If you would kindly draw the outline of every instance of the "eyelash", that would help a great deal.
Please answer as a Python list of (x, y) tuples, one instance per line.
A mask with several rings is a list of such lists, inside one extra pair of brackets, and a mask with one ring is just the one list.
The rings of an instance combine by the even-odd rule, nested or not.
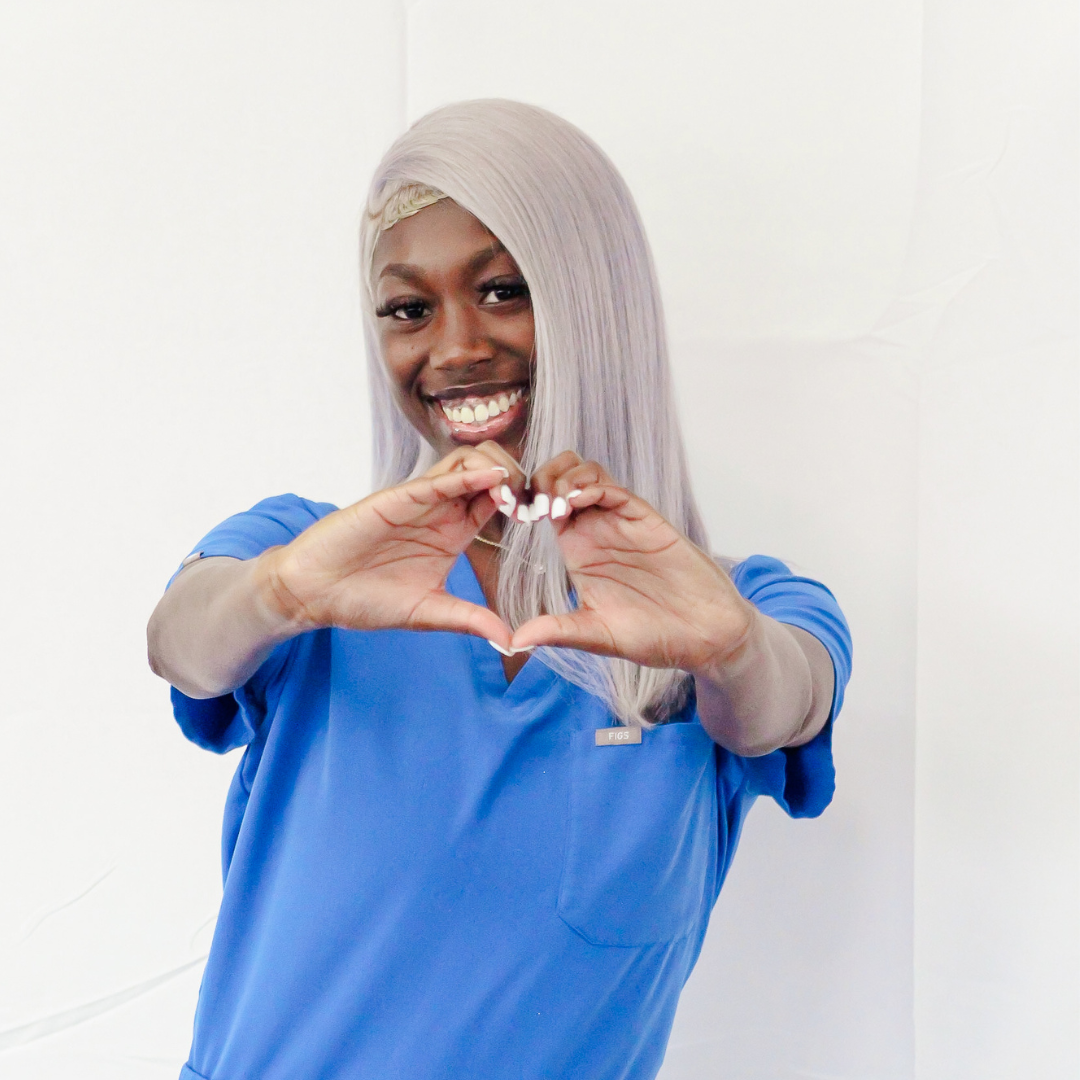
[[(409, 309), (426, 308), (426, 304), (420, 300), (411, 298), (409, 299), (397, 300), (391, 301), (382, 307), (378, 308), (375, 313), (378, 318), (383, 318), (394, 315), (400, 311), (405, 311)], [(410, 319), (403, 319), (400, 321), (414, 321)]]
[[(530, 295), (528, 286), (524, 279), (518, 278), (505, 282), (491, 281), (481, 284), (476, 290), (482, 299), (492, 293), (510, 293), (510, 295), (497, 299), (494, 303), (504, 303)], [(397, 312), (427, 308), (426, 302), (417, 298), (403, 298), (391, 301), (376, 310), (376, 316), (380, 318), (395, 316)], [(423, 315), (417, 315), (416, 319), (404, 317), (399, 321), (418, 321)]]
[(523, 278), (516, 278), (508, 281), (498, 282), (486, 282), (477, 289), (482, 297), (494, 292), (502, 292), (511, 294), (496, 302), (503, 302), (529, 296), (529, 287)]

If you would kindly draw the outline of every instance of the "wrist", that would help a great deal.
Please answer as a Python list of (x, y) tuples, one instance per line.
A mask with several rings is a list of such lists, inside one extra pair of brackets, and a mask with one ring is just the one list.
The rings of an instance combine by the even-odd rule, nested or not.
[(741, 597), (737, 615), (731, 619), (720, 636), (722, 644), (710, 646), (699, 662), (687, 670), (696, 678), (706, 679), (718, 685), (724, 685), (738, 678), (749, 669), (758, 665), (768, 646), (763, 619), (755, 606)]
[(286, 549), (282, 546), (275, 546), (268, 549), (250, 562), (250, 583), (259, 615), (269, 633), (282, 640), (313, 628), (316, 624), (309, 617), (303, 605), (289, 588), (282, 577), (282, 555)]

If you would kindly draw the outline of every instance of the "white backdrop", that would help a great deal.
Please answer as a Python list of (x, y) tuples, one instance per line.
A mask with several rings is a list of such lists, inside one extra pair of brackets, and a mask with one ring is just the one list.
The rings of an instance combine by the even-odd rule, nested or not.
[(555, 0), (494, 7), (471, 0), (272, 2), (0, 1), (0, 388), (6, 614), (0, 638), (0, 1075), (17, 1080), (167, 1080), (180, 1070), (220, 889), (217, 833), (234, 756), (218, 759), (186, 744), (169, 718), (166, 689), (145, 667), (144, 623), (177, 559), (212, 523), (268, 494), (291, 491), (344, 504), (367, 492), (369, 452), (354, 252), (361, 198), (376, 159), (404, 123), (443, 101), (499, 94), (546, 105), (582, 126), (610, 152), (637, 196), (658, 258), (695, 481), (718, 551), (781, 555), (824, 579), (838, 595), (856, 634), (856, 674), (837, 734), (838, 798), (820, 821), (790, 822), (770, 804), (756, 806), (676, 1022), (663, 1080), (1073, 1080), (1080, 1073), (1078, 495), (1076, 11), (1062, 0), (1032, 8), (1014, 0), (773, 0), (669, 4)]

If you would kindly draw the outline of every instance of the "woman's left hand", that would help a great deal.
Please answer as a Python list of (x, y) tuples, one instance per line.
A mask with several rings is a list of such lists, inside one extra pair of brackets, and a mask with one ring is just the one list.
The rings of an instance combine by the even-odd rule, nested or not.
[(722, 569), (643, 500), (616, 484), (597, 462), (585, 462), (568, 450), (540, 468), (531, 480), (534, 493), (548, 495), (552, 505), (551, 517), (579, 606), (570, 613), (542, 615), (520, 626), (511, 640), (514, 649), (548, 644), (622, 658), (651, 667), (678, 668), (695, 674), (711, 671), (735, 655), (751, 635), (755, 619), (754, 607), (743, 599)]

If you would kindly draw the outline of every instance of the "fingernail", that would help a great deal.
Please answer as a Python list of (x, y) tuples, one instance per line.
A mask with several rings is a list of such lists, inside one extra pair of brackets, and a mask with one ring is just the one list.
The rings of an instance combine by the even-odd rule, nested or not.
[(509, 518), (514, 516), (514, 507), (513, 503), (508, 506), (504, 504), (499, 504), (497, 508), (498, 510)]
[(509, 507), (511, 512), (516, 505), (517, 500), (508, 484), (503, 484), (499, 490), (500, 496), (505, 504)]
[(548, 495), (541, 493), (536, 496), (532, 504), (531, 515), (533, 520), (537, 521), (548, 515), (550, 507), (550, 500)]
[(516, 508), (516, 517), (518, 521), (527, 524), (531, 524), (532, 520), (529, 507), (523, 503)]
[(507, 650), (495, 642), (489, 639), (486, 639), (491, 647), (501, 654), (508, 657), (514, 655), (514, 650)]
[(564, 498), (557, 495), (551, 504), (550, 517), (554, 521), (568, 515), (569, 509), (568, 504)]
[(527, 653), (534, 650), (535, 646), (529, 646), (527, 647), (521, 647), (511, 648), (510, 655), (515, 655), (523, 653)]
[(566, 499), (569, 500), (582, 494), (582, 489), (574, 489), (567, 494)]
[(501, 473), (506, 479), (510, 476), (509, 471), (505, 467), (499, 466), (494, 466), (491, 471), (496, 471)]

